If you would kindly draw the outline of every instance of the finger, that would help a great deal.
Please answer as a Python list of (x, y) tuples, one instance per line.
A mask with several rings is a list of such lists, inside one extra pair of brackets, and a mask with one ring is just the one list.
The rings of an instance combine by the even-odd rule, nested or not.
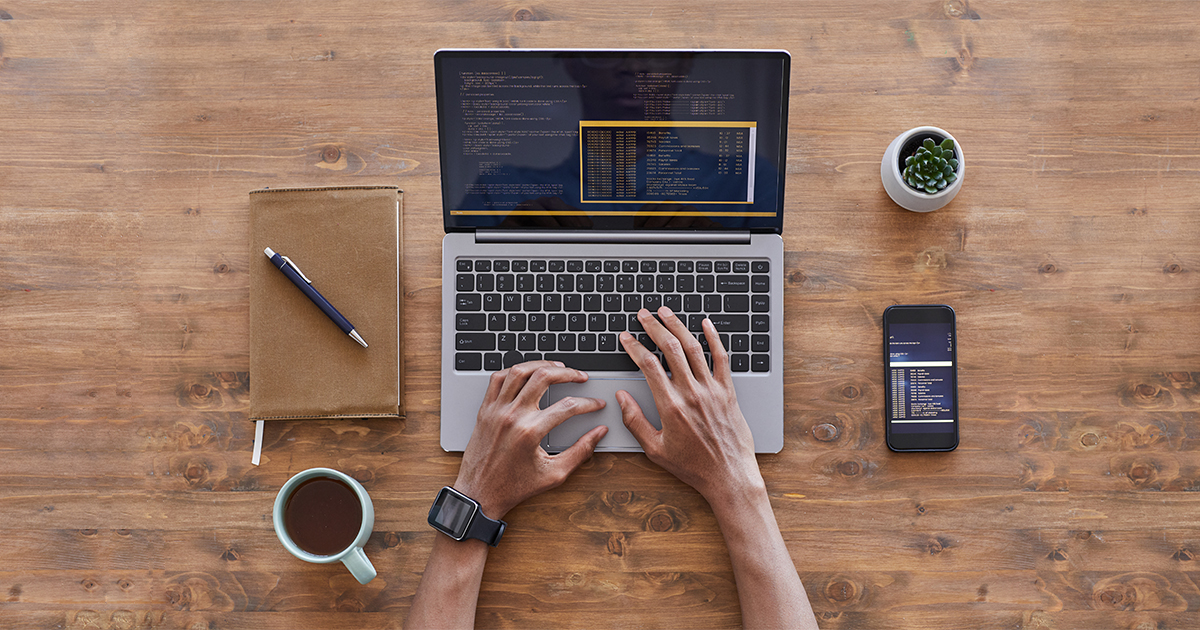
[(582, 436), (571, 446), (557, 455), (552, 457), (556, 465), (563, 474), (561, 479), (565, 480), (568, 475), (576, 470), (592, 456), (597, 444), (607, 433), (608, 427), (604, 425), (599, 425)]
[(706, 317), (702, 323), (702, 328), (708, 343), (713, 362), (713, 376), (725, 384), (731, 384), (731, 372), (728, 354), (722, 343), (713, 323)]
[(665, 395), (668, 385), (668, 380), (664, 369), (656, 356), (643, 346), (629, 332), (622, 332), (619, 337), (621, 344), (627, 353), (641, 370), (656, 397), (660, 395)]
[(605, 407), (606, 401), (596, 398), (567, 396), (557, 401), (537, 415), (535, 428), (538, 435), (543, 436), (547, 434), (554, 428), (572, 416), (585, 414), (597, 411)]
[(555, 384), (572, 382), (581, 383), (587, 380), (587, 374), (573, 368), (563, 367), (561, 363), (557, 364), (552, 363), (548, 365), (543, 365), (533, 371), (525, 385), (513, 400), (516, 405), (537, 407), (539, 401), (551, 385)]
[(619, 390), (616, 394), (617, 400), (621, 408), (623, 422), (627, 428), (646, 452), (651, 452), (661, 438), (661, 431), (651, 425), (636, 400), (627, 391)]
[(488, 386), (484, 398), (484, 404), (497, 399), (510, 372), (508, 368), (495, 372), (490, 376)]
[(545, 361), (531, 361), (517, 364), (507, 369), (508, 374), (500, 391), (498, 400), (503, 403), (511, 402), (520, 394), (528, 380), (536, 370), (542, 367), (553, 367), (562, 366), (562, 363)]
[[(638, 313), (638, 318), (642, 326), (665, 356), (673, 374), (687, 378), (692, 377), (692, 370), (689, 366), (680, 340), (645, 309), (641, 309)], [(670, 309), (666, 309), (666, 313), (671, 313)]]
[[(702, 347), (683, 322), (668, 308), (664, 306), (657, 309), (660, 319), (669, 332), (677, 339), (686, 358), (685, 364), (696, 381), (705, 382), (711, 377)], [(668, 362), (673, 358), (668, 354)], [(671, 363), (673, 370), (676, 363)], [(667, 354), (666, 349), (663, 354)]]

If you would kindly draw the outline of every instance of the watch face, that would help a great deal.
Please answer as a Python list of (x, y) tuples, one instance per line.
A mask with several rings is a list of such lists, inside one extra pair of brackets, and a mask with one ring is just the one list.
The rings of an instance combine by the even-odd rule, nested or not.
[(478, 508), (475, 503), (466, 499), (460, 494), (449, 488), (443, 488), (436, 499), (430, 511), (429, 518), (430, 524), (456, 539), (462, 539), (465, 535), (472, 516)]

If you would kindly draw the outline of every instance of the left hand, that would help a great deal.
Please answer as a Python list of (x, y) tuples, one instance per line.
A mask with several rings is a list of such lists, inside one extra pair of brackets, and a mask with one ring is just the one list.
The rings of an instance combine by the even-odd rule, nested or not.
[(560, 383), (581, 383), (587, 381), (588, 375), (557, 362), (535, 361), (518, 364), (493, 374), (478, 415), (476, 426), (465, 450), (458, 478), (453, 487), (480, 503), (483, 513), (490, 518), (499, 519), (524, 500), (562, 484), (570, 474), (591, 457), (597, 444), (607, 432), (607, 427), (601, 424), (578, 439), (572, 446), (557, 455), (549, 455), (540, 445), (541, 440), (553, 428), (572, 416), (597, 411), (606, 405), (601, 399), (566, 397), (543, 410), (538, 408), (539, 401), (550, 385)]

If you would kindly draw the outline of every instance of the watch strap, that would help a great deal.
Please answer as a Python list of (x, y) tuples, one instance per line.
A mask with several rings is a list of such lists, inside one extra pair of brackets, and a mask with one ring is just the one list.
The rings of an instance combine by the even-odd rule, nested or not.
[(506, 522), (491, 519), (483, 514), (482, 509), (478, 509), (468, 526), (467, 530), (464, 537), (482, 540), (492, 547), (497, 547), (506, 527)]

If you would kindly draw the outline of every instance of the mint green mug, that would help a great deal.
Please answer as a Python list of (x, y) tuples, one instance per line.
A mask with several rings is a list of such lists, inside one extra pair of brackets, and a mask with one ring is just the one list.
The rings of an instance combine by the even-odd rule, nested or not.
[[(341, 472), (327, 468), (313, 468), (298, 473), (289, 479), (280, 490), (274, 503), (273, 516), (274, 529), (281, 543), (291, 554), (304, 561), (315, 563), (327, 563), (342, 562), (361, 584), (366, 584), (376, 577), (376, 571), (363, 549), (372, 531), (374, 523), (374, 511), (371, 499), (363, 486), (353, 478)], [(292, 496), (301, 485), (318, 478), (325, 478), (342, 482), (353, 491), (361, 508), (361, 523), (352, 542), (340, 549), (328, 549), (329, 553), (314, 553), (300, 547), (289, 532), (285, 512)], [(320, 516), (307, 515), (308, 520), (320, 520)]]

